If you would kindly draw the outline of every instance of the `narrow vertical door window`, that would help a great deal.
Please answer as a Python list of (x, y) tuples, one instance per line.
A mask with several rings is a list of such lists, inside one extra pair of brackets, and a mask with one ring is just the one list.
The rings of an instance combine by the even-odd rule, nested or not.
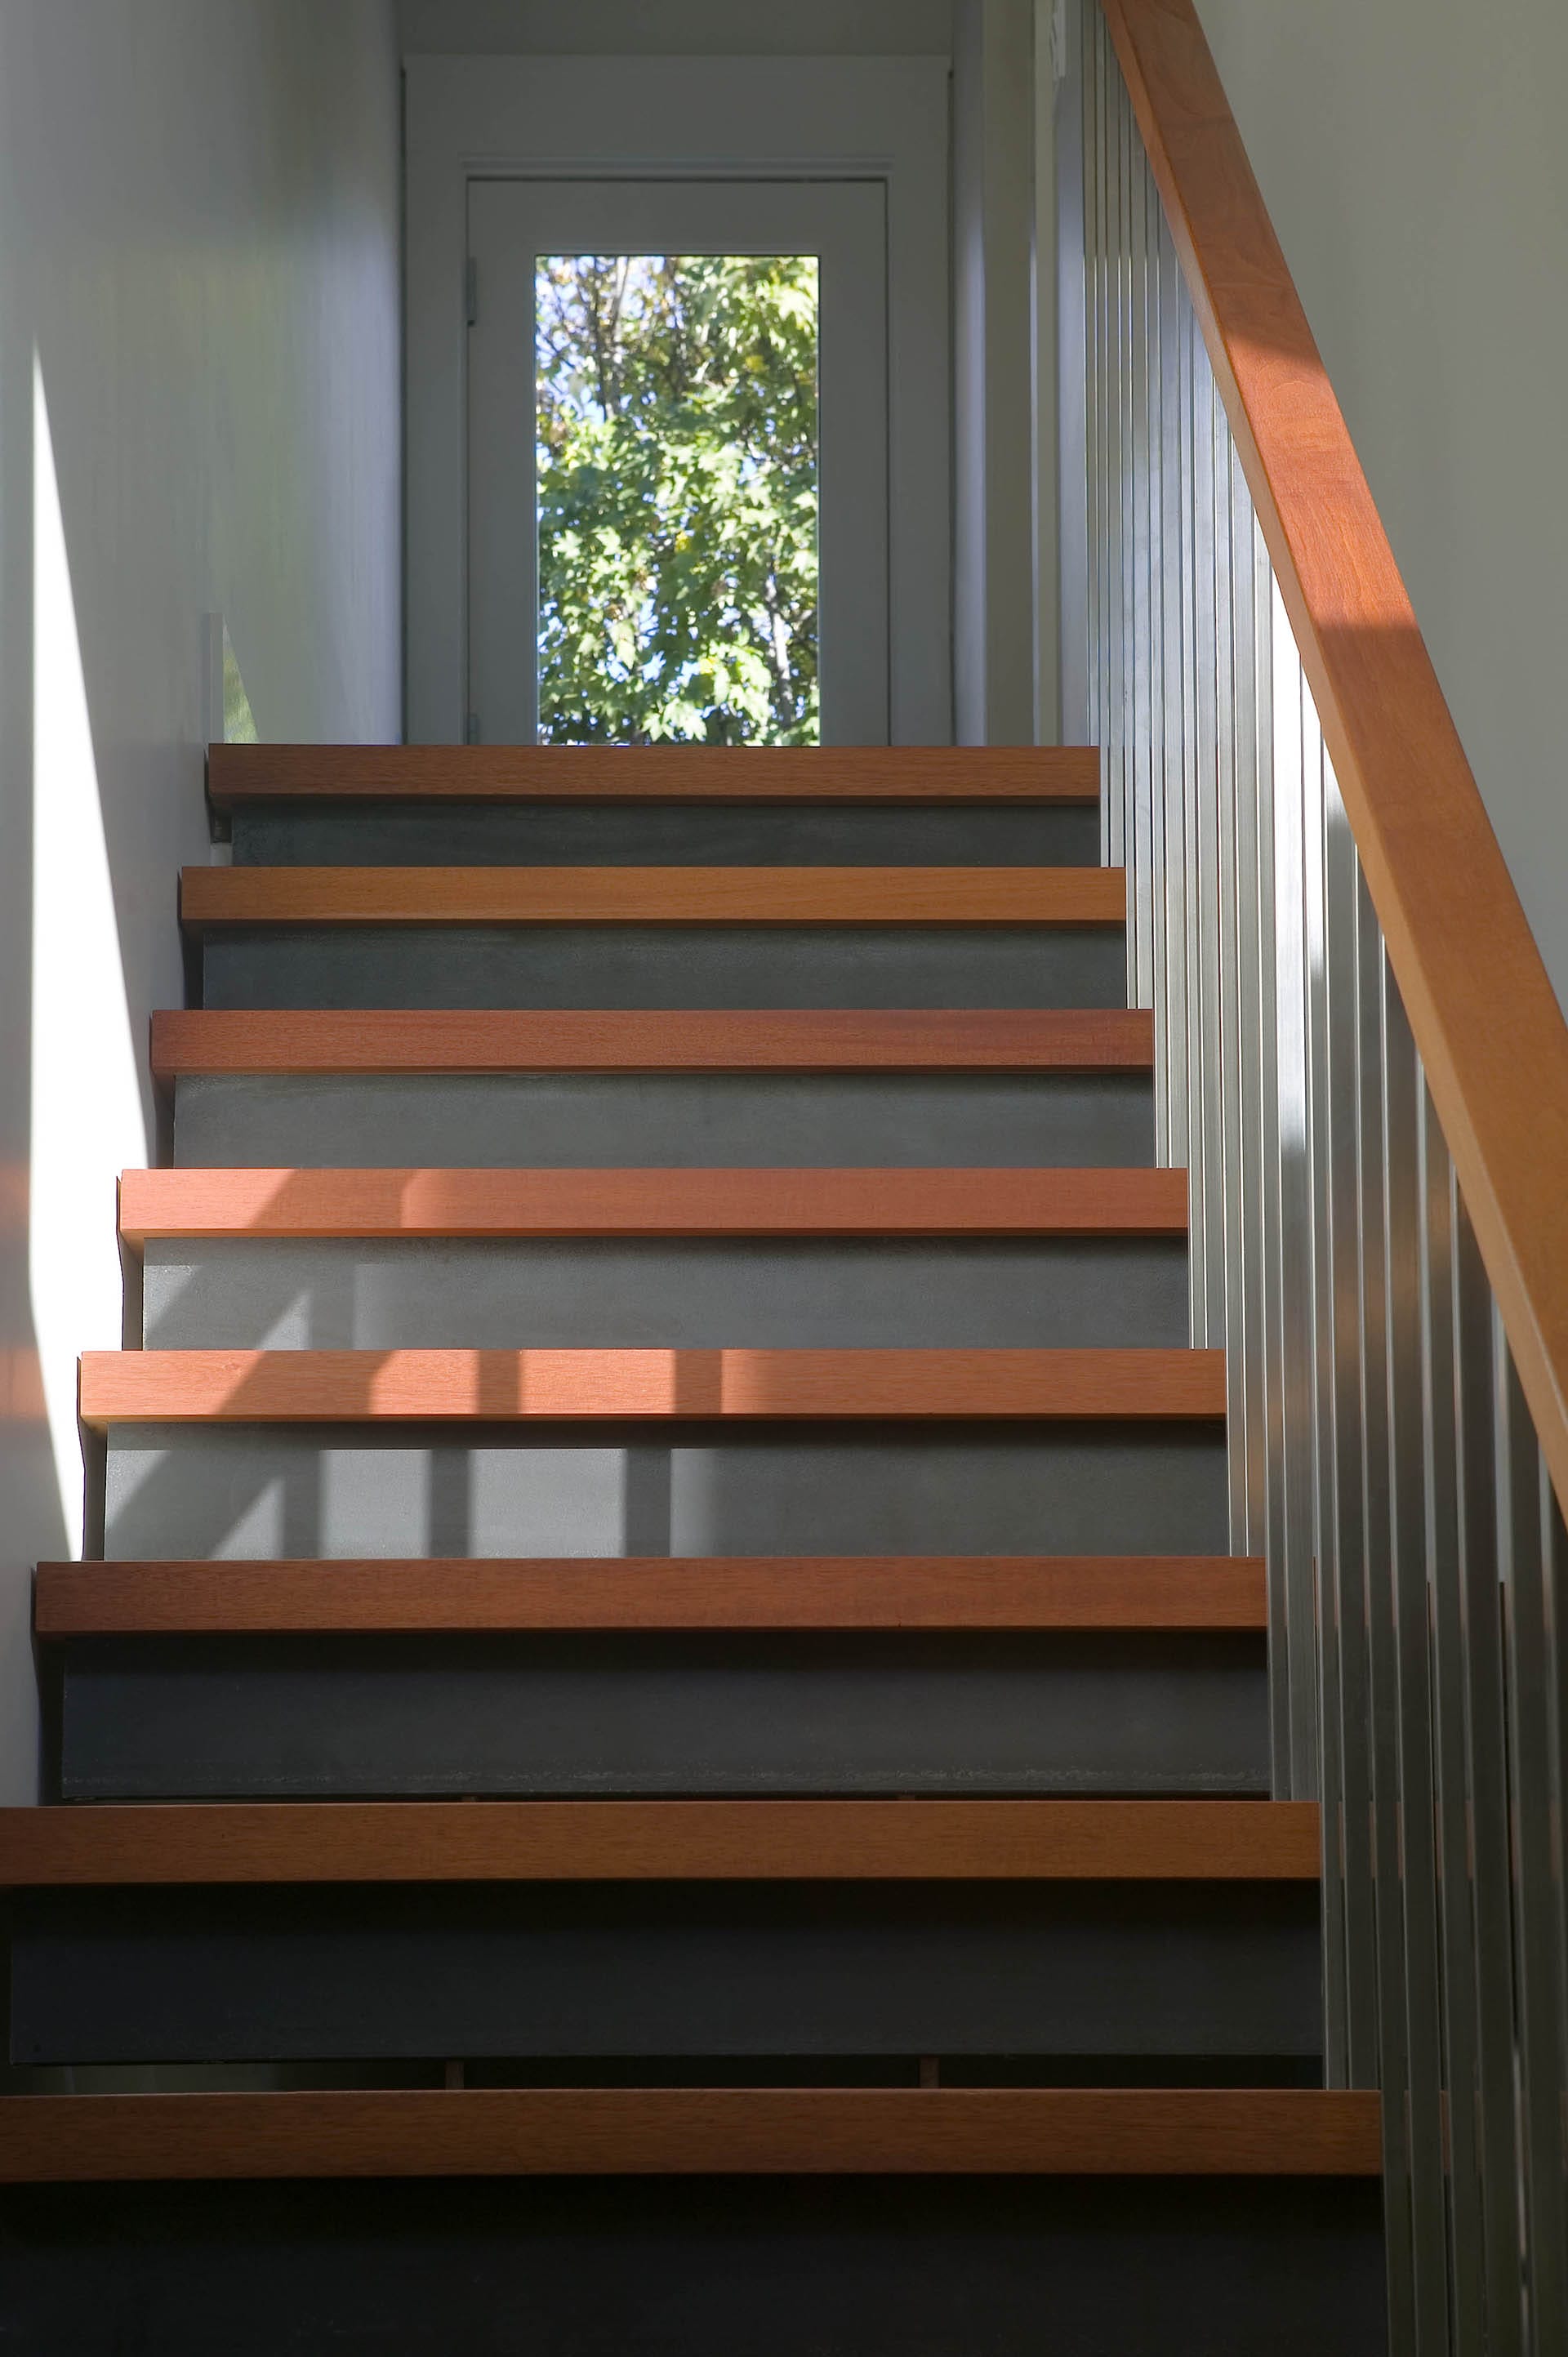
[(572, 253), (537, 257), (534, 267), (538, 738), (554, 744), (680, 742), (802, 746), (819, 741), (819, 273), (814, 254)]
[(473, 181), (469, 189), (467, 733), (480, 743), (793, 745), (888, 742), (890, 683), (886, 194), (876, 182), (616, 182)]

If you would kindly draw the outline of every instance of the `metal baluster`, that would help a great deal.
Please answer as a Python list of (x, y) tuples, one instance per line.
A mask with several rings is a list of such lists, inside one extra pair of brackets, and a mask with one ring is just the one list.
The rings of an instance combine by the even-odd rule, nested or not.
[(1136, 825), (1134, 708), (1135, 628), (1133, 590), (1134, 477), (1133, 460), (1136, 363), (1133, 342), (1133, 264), (1130, 220), (1133, 153), (1137, 138), (1127, 94), (1118, 74), (1113, 88), (1113, 138), (1116, 280), (1115, 330), (1118, 345), (1117, 484), (1120, 506), (1113, 523), (1121, 608), (1112, 617), (1115, 660), (1115, 694), (1111, 716), (1122, 802), (1122, 832), (1132, 888), (1128, 929), (1129, 983), (1132, 1004), (1142, 1003), (1141, 931), (1137, 915), (1138, 868), (1143, 856)]
[(1436, 1870), (1433, 1792), (1430, 1626), (1422, 1332), (1421, 1126), (1424, 1085), (1404, 1007), (1384, 956), (1382, 965), (1382, 1158), (1390, 1537), (1384, 1598), (1392, 1637), (1391, 1714), (1395, 1750), (1395, 1806), (1389, 1817), (1399, 1884), (1392, 1897), (1401, 1912), (1402, 2012), (1407, 2061), (1404, 2132), (1409, 2175), (1415, 2349), (1437, 2353), (1449, 2347), (1443, 2104), (1443, 2056), (1439, 2024)]
[(1204, 1224), (1205, 1318), (1202, 1340), (1211, 1348), (1224, 1343), (1227, 1265), (1223, 1135), (1223, 1098), (1219, 886), (1219, 784), (1220, 770), (1220, 671), (1221, 554), (1218, 518), (1216, 388), (1194, 324), (1193, 431), (1193, 576), (1195, 650), (1197, 921), (1202, 1054), (1203, 1197), (1192, 1212)]
[(1377, 2081), (1382, 2091), (1384, 2222), (1390, 2294), (1390, 2339), (1396, 2352), (1414, 2346), (1414, 2309), (1409, 2175), (1407, 2036), (1404, 1998), (1403, 1926), (1400, 1900), (1399, 1770), (1397, 1654), (1387, 1566), (1392, 1545), (1383, 1158), (1382, 1030), (1386, 963), (1375, 913), (1358, 864), (1357, 885), (1357, 994), (1358, 1200), (1360, 1250), (1359, 1317), (1363, 1512), (1362, 1579), (1369, 1662), (1369, 1710), (1364, 1734), (1369, 1749), (1377, 1997)]
[(1167, 1074), (1165, 1159), (1176, 1168), (1189, 1167), (1190, 1035), (1187, 986), (1187, 863), (1186, 783), (1187, 766), (1183, 617), (1185, 580), (1181, 461), (1182, 364), (1181, 307), (1185, 300), (1178, 264), (1164, 214), (1151, 186), (1157, 245), (1157, 337), (1161, 356), (1161, 397), (1157, 421), (1160, 492), (1157, 524), (1161, 626), (1161, 755), (1162, 874), (1156, 878), (1162, 919), (1165, 1026)]
[(1122, 90), (1125, 149), (1124, 225), (1127, 262), (1128, 394), (1125, 455), (1128, 491), (1124, 513), (1124, 627), (1127, 669), (1125, 716), (1129, 836), (1133, 871), (1133, 963), (1134, 1004), (1155, 1007), (1152, 893), (1153, 844), (1149, 581), (1149, 445), (1150, 357), (1148, 334), (1147, 167), (1128, 100)]
[(1420, 1261), (1426, 1582), (1432, 1647), (1432, 1706), (1441, 1976), (1442, 2095), (1445, 2108), (1446, 2247), (1454, 2347), (1466, 2357), (1485, 2348), (1484, 2273), (1477, 2100), (1477, 2003), (1475, 1964), (1477, 1925), (1470, 1857), (1466, 1719), (1466, 1669), (1462, 1613), (1455, 1290), (1456, 1272), (1452, 1166), (1430, 1095), (1423, 1089), (1419, 1144)]
[(1184, 975), (1187, 1049), (1187, 1158), (1189, 1188), (1189, 1256), (1193, 1341), (1201, 1347), (1208, 1343), (1208, 1226), (1204, 1208), (1208, 1189), (1206, 1109), (1208, 1057), (1204, 975), (1207, 945), (1202, 931), (1199, 677), (1202, 659), (1197, 641), (1197, 571), (1207, 556), (1207, 543), (1201, 536), (1196, 456), (1197, 413), (1195, 377), (1203, 361), (1194, 314), (1183, 286), (1178, 285), (1179, 391), (1181, 624), (1183, 656)]
[(1083, 649), (1086, 705), (1082, 725), (1088, 742), (1101, 742), (1099, 713), (1101, 556), (1100, 503), (1101, 495), (1101, 421), (1103, 384), (1100, 335), (1102, 246), (1100, 215), (1100, 145), (1097, 117), (1099, 65), (1103, 20), (1092, 0), (1080, 0), (1078, 33), (1079, 166), (1081, 184), (1083, 348), (1084, 391), (1083, 403), (1085, 555), (1085, 645)]
[(1139, 414), (1144, 436), (1140, 464), (1138, 586), (1143, 602), (1140, 644), (1143, 715), (1142, 797), (1145, 807), (1148, 966), (1144, 998), (1154, 1013), (1155, 1041), (1155, 1160), (1170, 1164), (1170, 1062), (1165, 927), (1165, 771), (1163, 571), (1161, 560), (1161, 518), (1163, 507), (1163, 446), (1164, 352), (1160, 336), (1160, 205), (1147, 162), (1140, 149), (1141, 169), (1134, 196), (1143, 260), (1139, 337), (1144, 358), (1144, 401)]
[(1328, 1553), (1338, 1654), (1338, 1745), (1343, 1792), (1340, 1831), (1345, 1867), (1343, 1915), (1346, 1981), (1346, 2072), (1351, 2086), (1378, 2085), (1377, 2007), (1371, 1846), (1371, 1792), (1367, 1732), (1371, 1705), (1364, 1582), (1365, 1536), (1360, 1398), (1360, 1210), (1359, 1175), (1358, 862), (1342, 803), (1331, 772), (1326, 781), (1326, 1040), (1328, 1193), (1327, 1330), (1319, 1332), (1318, 1347), (1328, 1371), (1333, 1516)]
[(1238, 681), (1243, 671), (1236, 619), (1239, 600), (1232, 483), (1233, 451), (1222, 411), (1217, 401), (1213, 411), (1215, 511), (1217, 694), (1217, 834), (1219, 1085), (1225, 1267), (1224, 1312), (1230, 1477), (1230, 1544), (1235, 1552), (1247, 1552), (1244, 1488), (1245, 1412), (1243, 1300), (1240, 1074), (1237, 1049), (1240, 1028), (1235, 842), (1237, 780), (1240, 759)]
[(1091, 37), (1085, 48), (1092, 68), (1086, 79), (1086, 102), (1093, 107), (1092, 120), (1086, 129), (1085, 151), (1093, 178), (1087, 206), (1095, 225), (1094, 269), (1090, 284), (1094, 313), (1090, 339), (1096, 357), (1098, 397), (1091, 422), (1096, 475), (1090, 536), (1096, 579), (1091, 653), (1091, 722), (1095, 741), (1101, 748), (1101, 855), (1108, 864), (1121, 865), (1122, 854), (1119, 803), (1109, 751), (1111, 576), (1109, 559), (1112, 475), (1110, 457), (1112, 408), (1116, 394), (1115, 360), (1111, 334), (1112, 248), (1110, 208), (1106, 70), (1109, 35), (1096, 0), (1086, 0)]
[(1278, 1626), (1285, 1663), (1273, 1693), (1287, 1730), (1282, 1788), (1298, 1798), (1316, 1795), (1319, 1788), (1317, 1749), (1317, 1643), (1312, 1382), (1313, 1206), (1308, 1140), (1305, 827), (1309, 803), (1307, 779), (1322, 763), (1321, 736), (1275, 583), (1272, 616), (1275, 712), (1273, 809), (1273, 872), (1262, 879), (1273, 902), (1275, 1002), (1272, 1151), (1266, 1168), (1273, 1236), (1270, 1274), (1274, 1297), (1270, 1326), (1276, 1335), (1277, 1379), (1271, 1424), (1272, 1480), (1278, 1502), (1276, 1544), (1283, 1566)]
[(1453, 1186), (1456, 1452), (1460, 1557), (1459, 1606), (1465, 1674), (1466, 1754), (1463, 1774), (1467, 1801), (1476, 1942), (1477, 2134), (1480, 2163), (1487, 2357), (1517, 2357), (1522, 2344), (1512, 2018), (1513, 1974), (1509, 1867), (1507, 1732), (1498, 1577), (1490, 1290), (1461, 1192)]
[(1555, 1923), (1558, 2008), (1558, 2115), (1568, 2138), (1568, 1532), (1562, 1505), (1543, 1463), (1541, 1469), (1542, 1573), (1549, 1803), (1548, 1851), (1552, 1888), (1542, 1895)]
[[(1267, 1316), (1267, 1284), (1271, 1247), (1264, 1179), (1272, 1108), (1274, 1008), (1272, 924), (1263, 892), (1263, 875), (1272, 868), (1273, 718), (1273, 575), (1238, 457), (1234, 468), (1240, 529), (1250, 540), (1248, 603), (1238, 618), (1239, 632), (1249, 651), (1252, 675), (1245, 690), (1249, 759), (1239, 775), (1238, 836), (1238, 904), (1240, 935), (1242, 1200), (1246, 1225), (1242, 1266), (1244, 1280), (1244, 1372), (1248, 1405), (1245, 1452), (1246, 1530), (1249, 1548), (1264, 1555), (1273, 1577), (1277, 1552), (1270, 1517), (1271, 1356)], [(1283, 1729), (1276, 1727), (1276, 1792), (1283, 1790), (1285, 1770), (1278, 1747)], [(1282, 1657), (1283, 1621), (1271, 1617), (1271, 1628), (1280, 1632)]]
[(1541, 1475), (1538, 1444), (1499, 1319), (1495, 1319), (1493, 1346), (1497, 1404), (1498, 1520), (1509, 1704), (1511, 1867), (1514, 1925), (1520, 2147), (1525, 2233), (1526, 2346), (1535, 2357), (1560, 2357), (1568, 2343), (1568, 2213), (1564, 2201), (1563, 2062), (1560, 2025), (1563, 1965), (1556, 1888), (1563, 1871), (1561, 1853), (1553, 1854), (1552, 1760), (1555, 1710), (1549, 1663)]
[(1322, 1900), (1326, 2077), (1329, 2085), (1346, 2086), (1350, 2081), (1346, 1897), (1346, 1821), (1342, 1652), (1337, 1581), (1337, 1511), (1335, 1456), (1336, 1412), (1334, 1337), (1335, 1237), (1331, 1178), (1334, 1134), (1329, 1076), (1328, 905), (1328, 806), (1333, 782), (1326, 751), (1320, 750), (1316, 765), (1306, 771), (1304, 818), (1304, 875), (1306, 942), (1307, 1131), (1312, 1203), (1310, 1329), (1312, 1373), (1310, 1402), (1318, 1662), (1318, 1762), (1323, 1856)]

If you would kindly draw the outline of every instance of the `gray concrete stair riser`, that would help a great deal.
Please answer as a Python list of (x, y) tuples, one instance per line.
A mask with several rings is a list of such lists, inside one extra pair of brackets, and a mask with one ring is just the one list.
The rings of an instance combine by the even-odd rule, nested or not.
[(1006, 1633), (598, 1634), (72, 1641), (64, 1650), (59, 1775), (65, 1799), (526, 1795), (1090, 1795), (1267, 1794), (1267, 1698), (1262, 1636)]
[(7, 2265), (0, 2291), (0, 2338), (27, 2357), (265, 2357), (294, 2349), (326, 2357), (1383, 2357), (1387, 2347), (1380, 2191), (1370, 2181), (822, 2179), (598, 2179), (46, 2187), (7, 2190)]
[(459, 2053), (466, 2057), (1037, 2055), (1316, 2058), (1321, 2045), (1316, 1890), (1309, 1886), (449, 1886), (398, 1890), (286, 1889), (41, 1895), (20, 1901), (10, 2013), (13, 2056), (23, 2064), (369, 2059)]
[(674, 1433), (635, 1425), (432, 1427), (286, 1426), (117, 1426), (107, 1440), (105, 1555), (122, 1559), (888, 1553), (1224, 1553), (1229, 1549), (1226, 1448), (1219, 1426), (1115, 1424), (682, 1426)]
[(1154, 1154), (1154, 1087), (1146, 1072), (1116, 1073), (841, 1075), (762, 1074), (226, 1075), (183, 1078), (175, 1084), (174, 1160), (184, 1167), (1149, 1167)]
[(931, 927), (592, 925), (465, 925), (238, 926), (209, 934), (201, 947), (202, 1004), (210, 1008), (935, 1008), (1124, 1007), (1127, 1002), (1126, 945), (1122, 927)]
[(143, 1255), (143, 1332), (146, 1348), (381, 1349), (423, 1347), (1184, 1347), (1191, 1338), (1186, 1248), (1180, 1240), (1041, 1240), (1036, 1242), (535, 1241), (234, 1241), (147, 1243)]
[(1101, 861), (1101, 814), (1095, 804), (929, 806), (886, 804), (688, 804), (478, 803), (406, 804), (360, 802), (253, 804), (232, 813), (231, 848), (235, 866), (1094, 866)]

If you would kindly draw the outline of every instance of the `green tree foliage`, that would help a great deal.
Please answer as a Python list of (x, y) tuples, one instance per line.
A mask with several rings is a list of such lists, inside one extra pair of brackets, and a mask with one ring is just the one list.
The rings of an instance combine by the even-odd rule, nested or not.
[(810, 744), (818, 741), (817, 587), (817, 264), (813, 257), (569, 256), (542, 259), (537, 274), (540, 741), (555, 743), (653, 742)]

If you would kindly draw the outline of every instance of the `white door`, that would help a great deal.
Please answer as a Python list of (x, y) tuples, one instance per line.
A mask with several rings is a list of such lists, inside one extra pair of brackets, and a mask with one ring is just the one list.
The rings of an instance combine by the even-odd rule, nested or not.
[[(406, 733), (412, 742), (518, 739), (640, 719), (691, 734), (800, 728), (812, 662), (821, 669), (812, 727), (827, 742), (946, 743), (951, 738), (949, 71), (947, 57), (795, 59), (483, 57), (406, 60)], [(582, 713), (599, 569), (563, 545), (556, 528), (582, 526), (581, 474), (561, 461), (562, 391), (538, 372), (539, 256), (558, 267), (596, 253), (647, 285), (654, 255), (683, 262), (694, 278), (786, 258), (814, 301), (818, 369), (797, 368), (796, 409), (809, 388), (814, 404), (813, 580), (795, 533), (786, 595), (759, 634), (754, 596), (736, 595), (746, 534), (729, 518), (728, 563), (714, 569), (749, 709), (737, 715), (715, 691), (709, 715), (673, 690), (655, 714), (611, 695), (598, 716)], [(640, 657), (638, 630), (668, 606), (673, 557), (668, 545), (636, 578), (612, 582), (599, 617), (624, 684), (635, 661), (671, 671), (670, 632)], [(650, 457), (621, 434), (613, 469), (620, 497)], [(599, 424), (590, 399), (567, 422), (579, 441)], [(671, 608), (702, 635), (688, 579)], [(759, 662), (787, 673), (763, 713)], [(785, 539), (777, 499), (752, 540)], [(708, 365), (703, 385), (723, 408), (722, 371)], [(547, 480), (536, 474), (542, 427)]]
[(470, 305), (467, 490), (469, 733), (480, 742), (648, 741), (886, 743), (890, 736), (886, 195), (877, 182), (473, 180), (469, 189)]

